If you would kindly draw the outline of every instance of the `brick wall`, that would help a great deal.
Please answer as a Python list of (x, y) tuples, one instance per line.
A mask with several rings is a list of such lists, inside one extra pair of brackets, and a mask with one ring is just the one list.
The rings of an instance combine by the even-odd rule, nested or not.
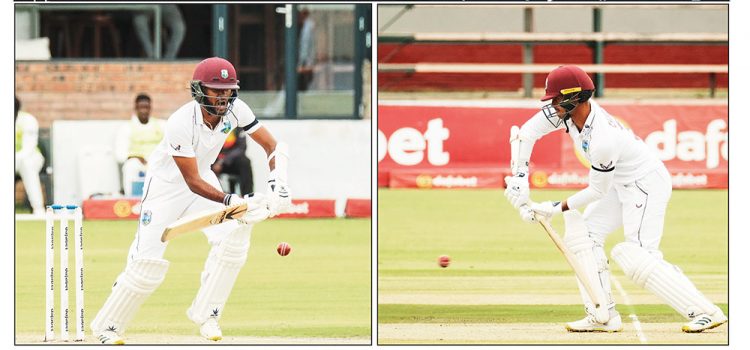
[(118, 119), (128, 119), (132, 115), (135, 96), (143, 91), (152, 97), (152, 116), (165, 119), (177, 108), (190, 100), (188, 84), (197, 61), (181, 62), (82, 62), (16, 62), (15, 91), (22, 104), (22, 109), (37, 117), (42, 128), (50, 127), (52, 120)]

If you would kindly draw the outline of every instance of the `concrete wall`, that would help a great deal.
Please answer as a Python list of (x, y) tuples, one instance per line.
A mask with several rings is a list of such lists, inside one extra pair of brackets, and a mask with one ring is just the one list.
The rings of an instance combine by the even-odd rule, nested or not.
[[(370, 198), (371, 186), (371, 120), (306, 120), (298, 121), (276, 120), (263, 120), (263, 125), (279, 140), (288, 143), (290, 156), (288, 175), (293, 198), (323, 199)], [(52, 130), (52, 140), (54, 176), (54, 198), (57, 203), (81, 203), (86, 194), (96, 193), (111, 194), (120, 190), (120, 169), (113, 156), (114, 138), (118, 130), (126, 121), (106, 120), (89, 120), (85, 121), (55, 121)], [(267, 193), (268, 168), (265, 153), (259, 145), (250, 139), (246, 153), (251, 160), (255, 191)]]
[[(523, 6), (513, 5), (416, 5), (384, 30), (383, 29), (394, 17), (404, 9), (406, 5), (379, 5), (378, 10), (378, 32), (392, 33), (399, 32), (523, 32)], [(697, 32), (726, 33), (728, 29), (728, 5), (655, 5), (634, 7), (625, 5), (603, 5), (603, 31), (616, 32), (659, 33), (664, 32)], [(592, 5), (536, 5), (534, 8), (535, 32), (591, 32), (593, 25)]]

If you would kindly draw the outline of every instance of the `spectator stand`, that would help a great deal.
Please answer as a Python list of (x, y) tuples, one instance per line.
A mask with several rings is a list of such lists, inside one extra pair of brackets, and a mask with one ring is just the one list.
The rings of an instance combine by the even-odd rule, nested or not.
[[(534, 73), (547, 73), (557, 65), (535, 64), (534, 45), (585, 44), (592, 48), (592, 64), (586, 64), (584, 69), (590, 73), (595, 73), (596, 97), (605, 96), (605, 73), (707, 73), (708, 79), (709, 95), (715, 98), (717, 74), (729, 72), (727, 65), (687, 64), (606, 64), (604, 57), (605, 46), (612, 44), (672, 45), (719, 45), (728, 46), (728, 33), (649, 33), (621, 32), (602, 32), (602, 18), (601, 7), (593, 6), (592, 10), (593, 20), (593, 32), (563, 33), (551, 33), (533, 32), (534, 28), (533, 8), (525, 7), (523, 13), (523, 22), (524, 32), (453, 32), (396, 33), (380, 31), (378, 38), (379, 44), (398, 44), (397, 48), (379, 57), (378, 71), (410, 75), (416, 73), (451, 73), (474, 74), (499, 73), (523, 73), (523, 96), (529, 98), (533, 96)], [(522, 64), (455, 63), (418, 62), (414, 63), (397, 63), (390, 61), (400, 51), (410, 45), (421, 45), (424, 44), (523, 45)], [(403, 10), (410, 10), (417, 6), (410, 6)], [(403, 14), (399, 13), (395, 18)]]

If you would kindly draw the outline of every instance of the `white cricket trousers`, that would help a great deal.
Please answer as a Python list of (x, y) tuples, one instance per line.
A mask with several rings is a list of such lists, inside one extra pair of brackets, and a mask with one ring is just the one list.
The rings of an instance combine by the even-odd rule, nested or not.
[[(165, 227), (182, 217), (205, 210), (214, 209), (218, 210), (224, 208), (223, 204), (206, 199), (190, 191), (185, 182), (181, 179), (175, 183), (167, 182), (155, 176), (146, 176), (141, 203), (141, 211), (138, 228), (128, 254), (128, 262), (138, 259), (162, 259), (167, 246), (166, 242), (161, 242), (161, 236)], [(234, 219), (224, 223), (202, 229), (212, 247), (217, 244), (239, 225)], [(221, 191), (219, 182), (214, 172), (209, 171), (200, 174), (203, 179), (217, 189)]]
[(609, 192), (600, 200), (589, 205), (584, 212), (584, 219), (591, 236), (597, 243), (602, 245), (609, 234), (622, 226), (624, 230), (625, 241), (637, 244), (650, 252), (658, 252), (663, 232), (666, 209), (672, 192), (671, 176), (665, 167), (662, 165), (643, 177), (631, 183), (625, 184), (615, 184)]
[(22, 181), (30, 204), (32, 208), (33, 214), (40, 215), (44, 214), (45, 210), (43, 200), (43, 196), (39, 174), (44, 164), (44, 157), (38, 152), (30, 152), (27, 157), (21, 158), (16, 158), (15, 163), (16, 172), (20, 175)]

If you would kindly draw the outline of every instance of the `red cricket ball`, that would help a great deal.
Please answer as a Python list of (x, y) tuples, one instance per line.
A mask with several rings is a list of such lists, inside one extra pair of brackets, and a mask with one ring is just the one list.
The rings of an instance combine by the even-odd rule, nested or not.
[(450, 257), (446, 255), (441, 255), (438, 260), (439, 266), (441, 266), (443, 268), (447, 268), (450, 263)]
[(284, 242), (282, 242), (277, 246), (277, 250), (278, 254), (282, 256), (286, 256), (289, 254), (290, 254), (292, 248), (291, 247), (288, 243)]

